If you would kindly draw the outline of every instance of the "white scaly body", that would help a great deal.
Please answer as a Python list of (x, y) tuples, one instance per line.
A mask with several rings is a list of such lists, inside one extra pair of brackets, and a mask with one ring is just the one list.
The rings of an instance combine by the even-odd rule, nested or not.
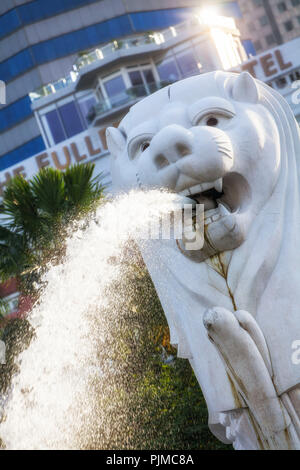
[[(189, 359), (197, 376), (209, 409), (209, 424), (212, 432), (224, 442), (232, 442), (236, 449), (300, 449), (300, 366), (292, 362), (293, 343), (300, 338), (300, 234), (299, 179), (300, 152), (299, 129), (288, 105), (281, 96), (246, 73), (238, 74), (215, 72), (183, 80), (159, 91), (132, 107), (117, 129), (108, 129), (107, 140), (112, 156), (112, 175), (115, 188), (122, 191), (141, 186), (148, 188), (166, 188), (185, 196), (192, 195), (217, 217), (207, 220), (203, 250), (187, 251), (184, 244), (171, 240), (153, 240), (143, 247), (142, 252), (168, 320), (172, 342), (178, 345), (178, 354)], [(221, 184), (224, 193), (217, 202), (204, 192), (213, 188), (220, 192)]]

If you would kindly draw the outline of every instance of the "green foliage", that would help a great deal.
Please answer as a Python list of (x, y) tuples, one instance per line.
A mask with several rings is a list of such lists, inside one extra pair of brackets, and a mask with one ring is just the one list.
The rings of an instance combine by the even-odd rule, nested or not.
[(127, 370), (131, 368), (132, 380), (135, 386), (131, 401), (131, 416), (135, 415), (134, 431), (132, 438), (132, 448), (139, 449), (182, 450), (213, 449), (229, 449), (230, 447), (222, 444), (213, 436), (208, 428), (208, 412), (201, 390), (188, 360), (176, 358), (176, 349), (169, 344), (169, 332), (163, 310), (160, 303), (150, 277), (144, 265), (140, 262), (130, 269), (130, 286), (129, 293), (127, 281), (127, 296), (130, 292), (130, 308), (136, 310), (136, 322), (139, 326), (139, 333), (136, 347), (131, 349), (135, 352), (130, 359), (129, 364), (143, 364), (137, 368), (131, 365)]
[(9, 321), (2, 332), (1, 339), (6, 344), (6, 364), (0, 364), (0, 394), (3, 398), (9, 390), (12, 376), (18, 372), (19, 366), (14, 359), (29, 346), (31, 340), (34, 336), (34, 332), (32, 327), (28, 321), (24, 319), (19, 319), (17, 318)]
[[(6, 301), (1, 298), (0, 299), (0, 320), (2, 320), (4, 316), (8, 313), (9, 309)], [(1, 330), (0, 331), (0, 340), (1, 338)], [(1, 325), (0, 327), (1, 328)]]
[(6, 217), (0, 228), (0, 280), (5, 280), (13, 276), (28, 278), (27, 274), (33, 272), (40, 266), (44, 264), (55, 255), (60, 256), (63, 252), (64, 245), (62, 241), (64, 237), (66, 228), (69, 223), (76, 220), (92, 209), (95, 204), (103, 197), (103, 186), (98, 182), (100, 177), (92, 179), (94, 165), (89, 164), (85, 165), (76, 165), (69, 168), (64, 173), (52, 168), (44, 168), (28, 182), (20, 175), (14, 177), (10, 182), (4, 193), (2, 212)]
[[(141, 258), (136, 258), (130, 248), (123, 259), (111, 261), (123, 266), (122, 274), (114, 284), (109, 287), (111, 301), (106, 310), (99, 313), (102, 317), (106, 315), (109, 320), (111, 336), (99, 350), (99, 362), (102, 368), (106, 360), (109, 364), (107, 372), (109, 378), (99, 383), (99, 397), (107, 397), (99, 403), (100, 414), (99, 419), (95, 408), (95, 430), (88, 437), (86, 448), (99, 449), (129, 449), (182, 450), (203, 449), (210, 450), (231, 448), (222, 444), (213, 436), (208, 428), (208, 416), (206, 404), (195, 376), (188, 361), (176, 358), (176, 349), (169, 344), (169, 332), (163, 311), (150, 277)], [(98, 424), (103, 418), (102, 409), (105, 409), (105, 430), (98, 429)]]

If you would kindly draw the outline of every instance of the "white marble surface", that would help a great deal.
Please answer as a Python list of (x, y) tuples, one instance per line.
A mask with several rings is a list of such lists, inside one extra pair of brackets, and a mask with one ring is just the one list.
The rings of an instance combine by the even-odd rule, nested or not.
[[(205, 232), (206, 241), (202, 250), (190, 251), (174, 240), (151, 240), (142, 251), (169, 323), (172, 342), (178, 345), (178, 355), (190, 359), (208, 405), (210, 429), (222, 442), (232, 442), (236, 449), (247, 448), (300, 448), (299, 414), (300, 410), (300, 365), (292, 362), (293, 342), (300, 339), (300, 251), (299, 166), (300, 150), (299, 129), (288, 105), (280, 95), (245, 72), (239, 75), (225, 72), (212, 72), (180, 81), (155, 93), (134, 105), (119, 125), (119, 129), (109, 128), (107, 132), (108, 145), (111, 152), (113, 183), (116, 190), (122, 191), (137, 187), (148, 188), (167, 188), (182, 195), (194, 197), (217, 217), (207, 220)], [(213, 187), (220, 191), (224, 192), (217, 197), (201, 193)]]

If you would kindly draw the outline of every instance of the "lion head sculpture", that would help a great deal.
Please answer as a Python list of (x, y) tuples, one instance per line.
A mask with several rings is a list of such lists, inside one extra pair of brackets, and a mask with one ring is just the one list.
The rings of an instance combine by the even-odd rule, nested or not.
[(204, 311), (216, 305), (232, 311), (244, 310), (250, 313), (263, 333), (270, 356), (274, 382), (278, 396), (300, 384), (300, 366), (295, 366), (291, 360), (293, 340), (300, 339), (300, 318), (299, 314), (300, 276), (299, 159), (300, 155), (298, 126), (287, 103), (279, 94), (247, 73), (212, 72), (183, 80), (161, 90), (135, 104), (121, 122), (118, 129), (108, 128), (107, 141), (112, 157), (112, 174), (114, 187), (121, 191), (137, 188), (164, 188), (204, 204), (205, 242), (201, 251), (189, 253), (174, 240), (153, 240), (142, 252), (169, 322), (172, 342), (178, 344), (178, 355), (189, 358), (208, 404), (210, 428), (223, 442), (232, 442), (234, 438), (225, 434), (225, 426), (219, 415), (234, 410), (239, 411), (246, 406), (239, 396), (218, 353), (209, 340), (202, 320)]

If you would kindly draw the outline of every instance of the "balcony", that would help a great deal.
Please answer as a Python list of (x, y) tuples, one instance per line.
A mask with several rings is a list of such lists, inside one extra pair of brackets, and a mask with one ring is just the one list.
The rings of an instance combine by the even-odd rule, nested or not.
[(121, 111), (125, 108), (132, 105), (140, 99), (146, 96), (151, 94), (161, 88), (168, 85), (169, 82), (162, 82), (157, 83), (153, 82), (146, 85), (139, 85), (133, 86), (127, 89), (123, 92), (115, 95), (107, 99), (103, 99), (96, 104), (97, 105), (92, 106), (87, 116), (88, 123), (93, 126), (97, 124), (103, 119), (113, 114)]
[(158, 53), (169, 48), (176, 43), (184, 40), (189, 37), (198, 36), (208, 31), (212, 28), (221, 28), (238, 34), (233, 18), (217, 16), (200, 16), (191, 17), (192, 18), (184, 22), (168, 28), (160, 32), (146, 33), (133, 37), (115, 40), (94, 50), (81, 53), (73, 65), (73, 69), (68, 76), (48, 84), (29, 94), (31, 101), (35, 101), (39, 99), (60, 91), (65, 87), (72, 85), (77, 86), (82, 77), (86, 73), (93, 72), (98, 66), (100, 67), (115, 60), (123, 59), (129, 56)]

